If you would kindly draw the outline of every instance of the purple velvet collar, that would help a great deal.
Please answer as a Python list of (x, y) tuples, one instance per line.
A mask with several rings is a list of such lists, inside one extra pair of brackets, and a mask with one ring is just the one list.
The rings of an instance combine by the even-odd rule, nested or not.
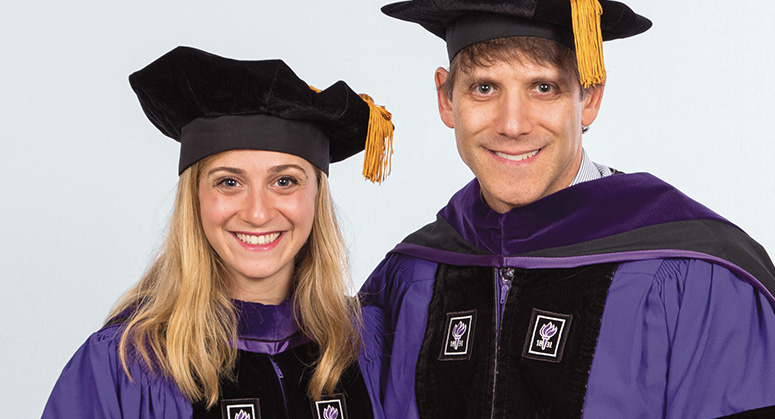
[(647, 173), (631, 174), (619, 174), (589, 182), (584, 182), (562, 190), (523, 207), (516, 208), (504, 214), (493, 211), (482, 199), (479, 182), (475, 179), (452, 197), (448, 205), (438, 213), (445, 220), (468, 242), (495, 255), (514, 255), (584, 242), (652, 225), (676, 221), (710, 219), (730, 223), (666, 183)]
[(238, 349), (254, 352), (265, 353), (272, 355), (288, 350), (308, 342), (310, 340), (300, 332), (294, 317), (290, 297), (278, 305), (272, 305), (234, 300), (234, 304), (238, 311), (239, 320), (238, 329)]
[(575, 185), (557, 192), (533, 203), (501, 214), (494, 211), (482, 200), (480, 187), (476, 178), (453, 196), (448, 205), (439, 212), (437, 221), (419, 230), (408, 237), (391, 251), (435, 262), (463, 266), (506, 266), (530, 269), (547, 268), (568, 268), (594, 264), (660, 258), (688, 258), (705, 260), (728, 268), (760, 290), (775, 304), (775, 267), (764, 249), (736, 226), (650, 174), (619, 174)]

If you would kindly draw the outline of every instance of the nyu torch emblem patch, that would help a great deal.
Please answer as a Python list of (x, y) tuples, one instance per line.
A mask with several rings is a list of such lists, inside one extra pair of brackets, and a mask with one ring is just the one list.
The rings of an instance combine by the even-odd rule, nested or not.
[(325, 397), (324, 400), (314, 401), (312, 406), (313, 410), (313, 417), (317, 419), (347, 419), (346, 410), (346, 406), (344, 400), (344, 396), (340, 394), (336, 394), (329, 397)]
[(445, 338), (439, 358), (439, 360), (465, 360), (470, 359), (472, 347), (473, 334), (476, 320), (476, 310), (463, 312), (447, 313), (447, 318), (445, 330)]
[(261, 419), (259, 399), (230, 399), (221, 401), (222, 419)]
[(538, 360), (558, 363), (561, 361), (568, 332), (571, 325), (572, 316), (564, 314), (556, 313), (540, 310), (534, 308), (532, 314), (530, 324), (523, 351), (523, 356), (527, 358)]

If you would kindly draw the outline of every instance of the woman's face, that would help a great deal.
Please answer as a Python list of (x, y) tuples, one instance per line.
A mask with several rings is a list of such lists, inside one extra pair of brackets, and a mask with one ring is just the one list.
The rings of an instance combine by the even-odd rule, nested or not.
[(285, 153), (256, 150), (232, 150), (215, 155), (201, 170), (198, 188), (203, 229), (210, 244), (221, 258), (230, 274), (232, 298), (274, 304), (281, 302), (288, 294), (294, 269), (294, 258), (309, 237), (312, 227), (317, 189), (316, 169), (306, 159)]

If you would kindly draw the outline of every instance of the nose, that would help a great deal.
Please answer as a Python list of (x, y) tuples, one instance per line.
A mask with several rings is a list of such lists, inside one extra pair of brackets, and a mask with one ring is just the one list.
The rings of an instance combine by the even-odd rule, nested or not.
[(242, 213), (243, 220), (255, 226), (260, 226), (271, 220), (273, 216), (275, 208), (271, 194), (260, 188), (251, 188), (246, 197), (246, 201)]
[(523, 95), (518, 92), (513, 92), (503, 95), (496, 111), (496, 116), (495, 127), (498, 134), (509, 138), (516, 139), (525, 134), (529, 133), (533, 128), (533, 120), (529, 100)]

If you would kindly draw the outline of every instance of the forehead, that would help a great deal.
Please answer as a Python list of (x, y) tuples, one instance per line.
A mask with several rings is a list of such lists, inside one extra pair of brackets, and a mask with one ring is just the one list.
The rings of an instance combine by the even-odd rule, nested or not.
[(498, 59), (471, 65), (461, 70), (457, 76), (458, 80), (463, 81), (485, 79), (502, 79), (507, 78), (528, 81), (538, 81), (542, 80), (563, 83), (572, 83), (575, 78), (574, 74), (550, 62), (539, 62), (526, 56), (520, 57), (513, 57)]
[(205, 170), (215, 167), (221, 166), (225, 166), (244, 169), (268, 169), (276, 166), (285, 165), (297, 166), (307, 171), (312, 170), (312, 164), (303, 158), (292, 154), (266, 150), (240, 149), (221, 152), (209, 157), (205, 164)]

